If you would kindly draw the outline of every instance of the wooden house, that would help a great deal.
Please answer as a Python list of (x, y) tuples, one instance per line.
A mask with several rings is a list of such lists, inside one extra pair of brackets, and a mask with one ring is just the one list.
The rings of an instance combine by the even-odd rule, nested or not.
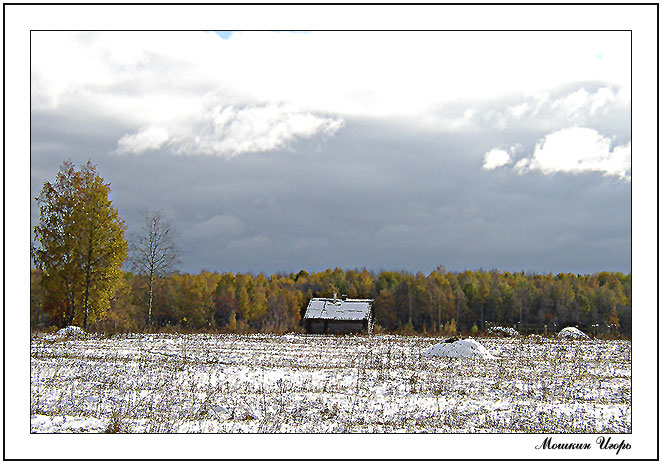
[(369, 299), (338, 299), (334, 294), (334, 298), (312, 298), (309, 303), (304, 316), (304, 326), (307, 333), (372, 333), (374, 323), (372, 307), (373, 300)]

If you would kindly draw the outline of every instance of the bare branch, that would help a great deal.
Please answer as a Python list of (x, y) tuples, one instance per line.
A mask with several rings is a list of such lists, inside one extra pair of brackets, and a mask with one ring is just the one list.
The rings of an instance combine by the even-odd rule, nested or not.
[(178, 249), (172, 227), (167, 217), (159, 210), (147, 211), (144, 216), (144, 224), (139, 234), (132, 240), (131, 253), (131, 266), (136, 273), (146, 276), (149, 280), (148, 311), (148, 324), (151, 325), (151, 321), (153, 293), (153, 278), (166, 275), (174, 270), (174, 266), (178, 263)]

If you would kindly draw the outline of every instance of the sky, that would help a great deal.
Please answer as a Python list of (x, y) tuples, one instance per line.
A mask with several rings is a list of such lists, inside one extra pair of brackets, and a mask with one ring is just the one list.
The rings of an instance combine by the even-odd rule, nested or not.
[(543, 273), (631, 272), (631, 81), (630, 32), (43, 32), (31, 34), (31, 225), (38, 223), (37, 197), (44, 182), (52, 180), (66, 158), (79, 166), (90, 159), (111, 187), (111, 200), (127, 224), (129, 238), (138, 232), (145, 211), (158, 209), (171, 219), (176, 232), (182, 272), (219, 271), (264, 273), (314, 271), (332, 268), (429, 272), (441, 264), (451, 271), (480, 268)]

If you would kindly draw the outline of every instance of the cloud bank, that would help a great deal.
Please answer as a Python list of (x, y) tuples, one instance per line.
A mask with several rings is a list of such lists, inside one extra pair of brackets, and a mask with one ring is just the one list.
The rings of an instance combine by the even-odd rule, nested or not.
[(243, 153), (260, 152), (287, 148), (288, 143), (300, 138), (310, 138), (316, 135), (331, 136), (343, 126), (342, 119), (323, 117), (281, 105), (256, 106), (239, 108), (217, 104), (210, 106), (199, 115), (176, 125), (170, 125), (166, 128), (151, 126), (139, 129), (137, 133), (124, 135), (118, 142), (117, 153), (141, 154), (147, 150), (156, 150), (165, 146), (172, 152), (184, 155), (202, 155), (232, 157)]
[(233, 33), (226, 40), (213, 33), (191, 32), (98, 33), (32, 32), (31, 183), (31, 221), (34, 226), (39, 214), (35, 200), (44, 181), (52, 180), (62, 160), (69, 158), (78, 166), (91, 158), (112, 186), (113, 201), (131, 229), (147, 206), (167, 210), (181, 239), (182, 270), (288, 271), (348, 268), (430, 270), (442, 263), (454, 271), (469, 268), (590, 272), (607, 269), (630, 269), (630, 110), (629, 33), (525, 33), (414, 32), (408, 33)]
[[(91, 111), (97, 116), (112, 118), (127, 129), (117, 141), (116, 153), (139, 154), (162, 148), (184, 155), (215, 155), (227, 157), (284, 148), (296, 140), (333, 136), (348, 117), (380, 119), (399, 118), (412, 126), (434, 131), (461, 130), (481, 122), (503, 128), (514, 121), (539, 120), (547, 112), (574, 124), (583, 124), (587, 118), (624, 101), (628, 106), (630, 75), (623, 63), (629, 61), (629, 43), (627, 34), (593, 32), (539, 32), (522, 41), (522, 33), (510, 32), (315, 32), (307, 34), (256, 32), (237, 32), (225, 39), (211, 32), (34, 32), (32, 38), (31, 98), (33, 112)], [(608, 82), (597, 91), (582, 88), (557, 100), (550, 97), (549, 90), (569, 82)], [(520, 96), (518, 101), (504, 111), (471, 108), (470, 101), (497, 101), (508, 96)], [(438, 110), (460, 102), (462, 106), (458, 116), (441, 117)]]

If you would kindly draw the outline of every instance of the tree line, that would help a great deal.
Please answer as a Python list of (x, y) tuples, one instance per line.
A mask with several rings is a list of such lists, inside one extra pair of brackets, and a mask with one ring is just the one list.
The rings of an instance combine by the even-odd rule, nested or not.
[[(149, 328), (194, 331), (261, 332), (286, 332), (303, 330), (301, 321), (310, 298), (340, 296), (374, 299), (373, 308), (377, 330), (388, 332), (438, 334), (484, 332), (490, 323), (521, 328), (523, 332), (541, 332), (546, 325), (551, 332), (572, 325), (591, 332), (631, 335), (631, 274), (605, 272), (589, 275), (562, 274), (546, 275), (477, 270), (454, 273), (439, 268), (428, 274), (389, 271), (345, 270), (336, 268), (314, 273), (305, 272), (272, 275), (203, 271), (197, 274), (173, 272), (153, 280), (151, 322), (148, 315), (149, 277), (124, 271), (106, 314), (90, 326), (95, 330), (111, 333), (143, 331)], [(44, 304), (40, 285), (41, 271), (33, 269), (31, 273), (31, 326), (36, 329), (62, 326), (68, 323), (54, 308)]]
[(381, 271), (330, 269), (320, 272), (277, 273), (272, 275), (205, 271), (195, 274), (176, 272), (177, 248), (169, 222), (160, 212), (146, 212), (144, 228), (130, 242), (125, 237), (126, 227), (108, 198), (110, 189), (89, 162), (78, 171), (70, 162), (65, 162), (53, 183), (46, 182), (38, 199), (41, 214), (32, 249), (30, 316), (32, 329), (56, 328), (72, 324), (107, 333), (152, 330), (165, 330), (250, 332), (255, 331), (284, 332), (303, 330), (301, 321), (310, 298), (338, 296), (375, 299), (373, 305), (376, 330), (384, 332), (442, 334), (485, 332), (492, 324), (514, 326), (524, 332), (555, 331), (572, 324), (592, 333), (631, 335), (631, 274), (604, 272), (589, 275), (517, 273), (484, 270), (449, 272), (442, 265), (428, 274), (403, 271)]

